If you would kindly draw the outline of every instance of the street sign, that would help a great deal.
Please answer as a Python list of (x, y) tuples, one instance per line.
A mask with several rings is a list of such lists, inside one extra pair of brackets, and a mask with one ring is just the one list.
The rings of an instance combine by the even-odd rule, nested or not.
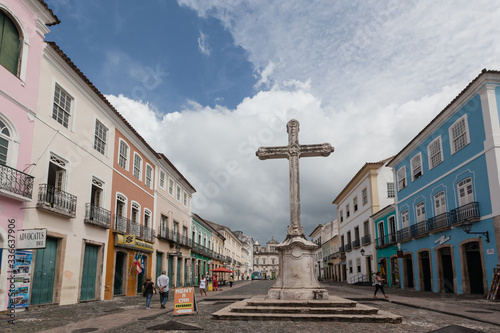
[(46, 246), (46, 229), (22, 229), (17, 231), (17, 238), (16, 249), (44, 249)]
[(194, 314), (197, 310), (196, 301), (194, 291), (194, 287), (182, 287), (175, 289), (174, 298), (174, 315), (179, 315)]

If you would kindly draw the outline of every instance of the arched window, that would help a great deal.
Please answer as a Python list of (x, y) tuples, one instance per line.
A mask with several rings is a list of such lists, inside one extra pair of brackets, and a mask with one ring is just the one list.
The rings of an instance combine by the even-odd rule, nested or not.
[(15, 75), (18, 75), (18, 69), (21, 50), (21, 43), (20, 34), (16, 26), (12, 20), (6, 15), (6, 13), (0, 10), (0, 64), (8, 70)]
[(6, 165), (7, 163), (7, 157), (8, 153), (9, 143), (11, 139), (10, 136), (10, 132), (5, 123), (0, 120), (0, 165)]

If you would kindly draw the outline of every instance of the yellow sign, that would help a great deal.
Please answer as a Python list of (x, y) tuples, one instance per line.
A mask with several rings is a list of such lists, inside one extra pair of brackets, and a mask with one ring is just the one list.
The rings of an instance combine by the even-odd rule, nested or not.
[(146, 242), (138, 239), (137, 240), (135, 235), (129, 234), (123, 235), (117, 234), (116, 236), (116, 240), (115, 245), (142, 251), (152, 253), (154, 250), (154, 246), (152, 243)]
[(175, 289), (174, 300), (174, 315), (179, 315), (192, 314), (197, 311), (196, 301), (194, 291), (194, 287), (182, 287)]

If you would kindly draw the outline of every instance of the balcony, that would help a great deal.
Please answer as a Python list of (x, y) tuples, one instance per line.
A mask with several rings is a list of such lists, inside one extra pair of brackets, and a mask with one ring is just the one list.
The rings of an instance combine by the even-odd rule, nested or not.
[(408, 239), (411, 238), (410, 232), (410, 228), (408, 226), (397, 231), (397, 240), (399, 241), (403, 241)]
[(0, 165), (0, 193), (11, 198), (22, 201), (31, 201), (32, 197), (33, 184), (34, 182), (34, 177), (12, 168), (4, 165)]
[(480, 215), (478, 202), (472, 202), (461, 206), (451, 211), (452, 219), (452, 224), (460, 224), (464, 222), (475, 222), (479, 221)]
[(435, 231), (446, 228), (451, 227), (452, 223), (452, 217), (451, 213), (447, 212), (442, 214), (441, 214), (431, 218), (427, 220), (429, 233), (430, 232)]
[(132, 234), (136, 236), (136, 238), (149, 242), (154, 243), (155, 233), (152, 228), (147, 227), (121, 216), (115, 216), (115, 220), (114, 231), (115, 233), (126, 234)]
[(345, 251), (348, 252), (352, 250), (351, 243), (347, 243), (346, 245), (345, 243)]
[(95, 206), (90, 203), (86, 203), (86, 211), (85, 216), (84, 223), (90, 224), (107, 229), (111, 229), (111, 212), (103, 208)]
[(182, 235), (178, 233), (173, 230), (163, 227), (158, 228), (158, 238), (161, 239), (173, 242), (187, 247), (191, 247), (192, 245), (191, 239), (190, 239), (186, 236)]
[(202, 245), (198, 244), (194, 241), (191, 241), (191, 245), (192, 251), (205, 256), (214, 257), (214, 252), (208, 248)]
[(76, 215), (76, 209), (77, 197), (66, 192), (57, 190), (56, 188), (50, 185), (46, 184), (39, 184), (39, 190), (37, 208), (45, 210), (59, 214), (67, 217), (74, 218)]
[(339, 247), (339, 252), (340, 254), (344, 254), (345, 252), (345, 248), (346, 247), (343, 246)]
[(355, 249), (356, 249), (360, 247), (360, 241), (361, 240), (357, 239), (353, 241), (352, 244), (352, 248)]
[(369, 234), (364, 236), (363, 236), (361, 240), (362, 246), (367, 245), (371, 243), (371, 235)]
[(410, 226), (410, 231), (411, 237), (420, 237), (428, 234), (428, 228), (427, 221), (422, 221)]
[(388, 234), (376, 239), (376, 248), (382, 248), (396, 243), (396, 235), (394, 234)]

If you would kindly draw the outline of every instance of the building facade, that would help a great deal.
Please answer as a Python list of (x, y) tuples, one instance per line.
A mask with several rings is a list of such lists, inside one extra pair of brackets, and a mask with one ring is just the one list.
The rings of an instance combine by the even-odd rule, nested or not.
[(397, 238), (403, 257), (399, 259), (401, 270), (401, 286), (405, 288), (438, 292), (469, 293), (485, 294), (492, 279), (492, 270), (499, 264), (498, 249), (499, 240), (500, 190), (499, 174), (500, 168), (500, 139), (499, 106), (500, 72), (485, 70), (477, 77), (406, 146), (388, 164), (393, 168), (397, 183), (397, 195), (396, 208), (398, 233)]
[(275, 246), (279, 244), (276, 240), (273, 239), (267, 242), (266, 241), (266, 246), (261, 246), (257, 241), (254, 245), (254, 272), (260, 272), (263, 279), (276, 279), (279, 274), (279, 254)]
[(316, 275), (317, 279), (321, 281), (324, 277), (324, 271), (323, 260), (322, 239), (322, 233), (323, 225), (319, 224), (311, 233), (309, 236), (310, 237), (312, 242), (318, 245), (318, 247), (315, 252), (315, 258), (314, 265), (315, 263), (314, 271)]
[(373, 234), (369, 219), (373, 214), (394, 201), (394, 186), (392, 170), (386, 166), (388, 159), (378, 162), (366, 163), (343, 189), (333, 202), (337, 207), (339, 223), (339, 230), (341, 247), (339, 252), (347, 266), (347, 283), (369, 282), (376, 265), (375, 245), (372, 240)]

